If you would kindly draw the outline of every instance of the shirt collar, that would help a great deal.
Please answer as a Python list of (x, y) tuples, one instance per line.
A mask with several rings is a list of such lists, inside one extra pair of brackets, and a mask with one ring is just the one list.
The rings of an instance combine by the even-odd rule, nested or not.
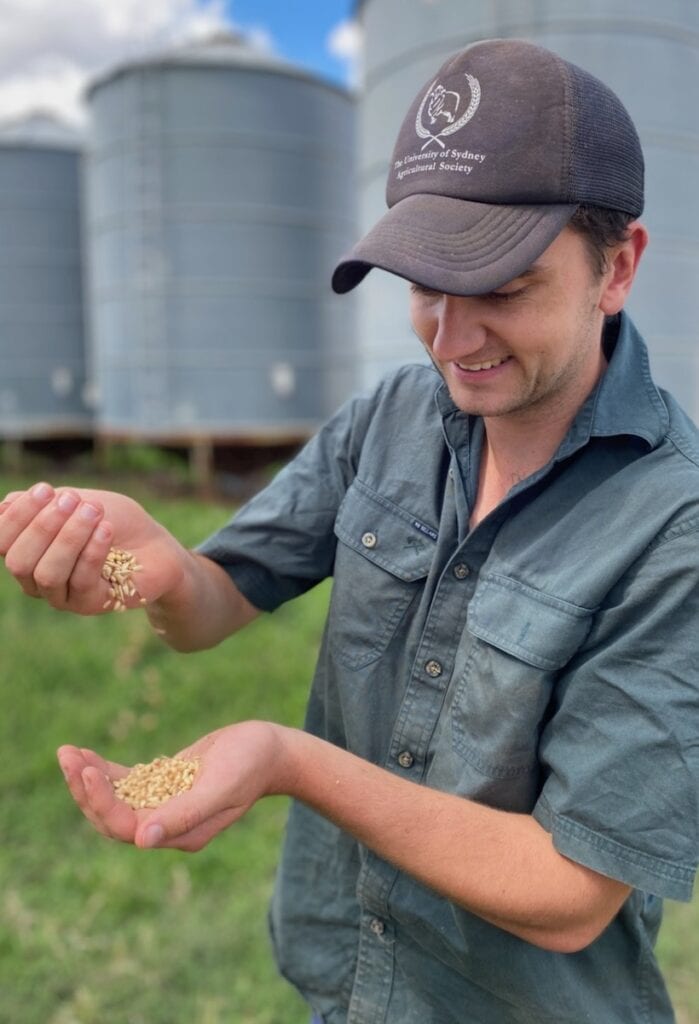
[(604, 343), (608, 354), (607, 369), (579, 411), (560, 447), (558, 457), (563, 458), (588, 442), (591, 437), (635, 436), (646, 442), (650, 449), (656, 447), (668, 429), (669, 419), (667, 409), (651, 376), (647, 347), (629, 316), (623, 311), (606, 326)]

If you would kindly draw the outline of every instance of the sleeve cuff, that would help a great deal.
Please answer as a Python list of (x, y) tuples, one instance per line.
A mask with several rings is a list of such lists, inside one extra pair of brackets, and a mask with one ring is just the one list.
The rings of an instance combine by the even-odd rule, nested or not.
[(683, 865), (650, 855), (602, 835), (565, 817), (556, 814), (542, 797), (534, 808), (533, 816), (544, 829), (550, 833), (556, 850), (570, 859), (604, 875), (621, 881), (642, 891), (659, 897), (687, 902), (691, 901), (696, 865)]
[(277, 589), (270, 585), (269, 575), (267, 571), (254, 563), (240, 560), (235, 562), (225, 561), (226, 557), (230, 558), (230, 552), (221, 551), (212, 541), (205, 541), (193, 550), (215, 562), (226, 572), (243, 595), (252, 605), (261, 611), (272, 612), (284, 603), (285, 598), (279, 596)]

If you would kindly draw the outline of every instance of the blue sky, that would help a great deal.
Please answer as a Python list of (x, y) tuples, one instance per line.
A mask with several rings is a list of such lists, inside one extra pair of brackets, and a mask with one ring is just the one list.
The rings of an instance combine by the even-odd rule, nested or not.
[(329, 53), (328, 40), (333, 30), (343, 21), (350, 20), (356, 5), (356, 0), (254, 0), (229, 0), (226, 6), (229, 16), (242, 27), (252, 26), (265, 28), (271, 36), (280, 55), (338, 82), (345, 82), (347, 75), (346, 64)]
[(339, 84), (351, 84), (356, 71), (361, 36), (351, 22), (356, 0), (0, 0), (0, 121), (12, 121), (38, 110), (78, 124), (85, 119), (84, 90), (90, 80), (125, 61), (146, 53), (156, 52), (228, 29), (236, 29), (251, 37), (255, 44)]

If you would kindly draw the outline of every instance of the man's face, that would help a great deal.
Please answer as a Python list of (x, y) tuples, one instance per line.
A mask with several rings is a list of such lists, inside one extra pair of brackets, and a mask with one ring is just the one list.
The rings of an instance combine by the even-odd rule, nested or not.
[(519, 424), (572, 414), (591, 391), (604, 366), (600, 340), (604, 316), (598, 305), (605, 286), (605, 278), (595, 278), (582, 238), (567, 227), (524, 274), (488, 295), (468, 297), (453, 296), (411, 285), (410, 315), (416, 333), (447, 384), (452, 400), (462, 411), (486, 417), (508, 417)]

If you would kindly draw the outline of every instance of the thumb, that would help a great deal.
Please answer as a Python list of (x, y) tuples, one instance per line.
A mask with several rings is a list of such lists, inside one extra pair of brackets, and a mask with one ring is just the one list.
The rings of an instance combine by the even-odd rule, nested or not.
[(137, 831), (135, 838), (135, 845), (144, 849), (149, 849), (158, 847), (166, 837), (166, 832), (162, 825), (156, 821), (151, 823), (142, 825)]
[(176, 846), (178, 839), (190, 833), (200, 825), (204, 816), (200, 807), (195, 800), (187, 799), (190, 794), (182, 794), (167, 801), (139, 822), (134, 838), (135, 845), (144, 849), (150, 849), (162, 846)]
[[(249, 808), (249, 805), (230, 807), (208, 813), (203, 808), (191, 808), (191, 803), (189, 808), (177, 810), (168, 806), (168, 813), (164, 814), (162, 808), (139, 823), (134, 839), (135, 845), (143, 849), (162, 848), (172, 848), (194, 853), (203, 848), (217, 835), (242, 817)], [(185, 798), (175, 797), (172, 802)]]

